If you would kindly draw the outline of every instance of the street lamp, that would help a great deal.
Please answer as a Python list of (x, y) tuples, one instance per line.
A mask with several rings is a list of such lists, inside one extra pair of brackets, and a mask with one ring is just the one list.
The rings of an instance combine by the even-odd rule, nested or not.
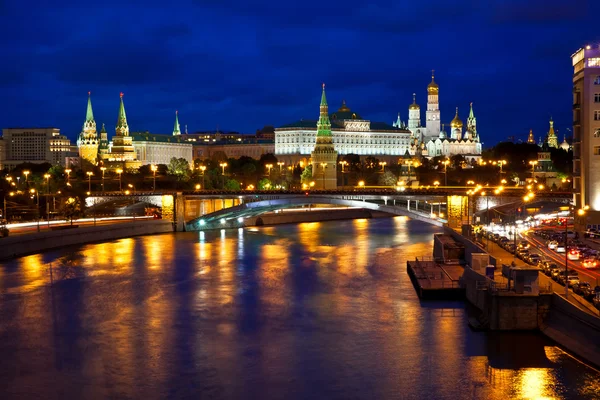
[(268, 176), (270, 176), (271, 170), (273, 166), (273, 164), (266, 164), (265, 166), (268, 170)]
[(284, 162), (277, 162), (277, 166), (278, 165), (280, 169), (280, 174), (282, 171), (282, 166), (286, 163)]
[[(565, 225), (565, 233), (564, 231), (565, 236), (564, 240), (565, 254), (565, 298), (568, 299), (568, 289), (569, 285), (568, 272), (568, 253), (569, 255), (568, 246), (568, 218), (566, 218)], [(589, 206), (587, 205), (577, 211), (577, 213), (580, 217), (584, 215), (589, 208)], [(571, 214), (573, 214), (573, 207), (570, 208)]]
[(205, 188), (205, 174), (206, 166), (202, 165), (200, 165), (199, 168), (201, 170), (202, 174), (202, 187)]
[(153, 192), (157, 191), (156, 190), (156, 176), (157, 166), (153, 164), (151, 167), (150, 167), (153, 173)]
[(43, 175), (46, 180), (47, 186), (47, 194), (50, 194), (49, 185), (49, 180), (51, 176), (51, 175), (47, 173)]
[(447, 164), (448, 166), (450, 162), (449, 160), (440, 161), (442, 162), (440, 163), (444, 165), (445, 186), (447, 187)]
[(119, 190), (121, 193), (122, 189), (122, 181), (121, 176), (123, 172), (123, 169), (119, 168), (116, 171), (116, 172), (119, 176)]
[(387, 164), (387, 162), (383, 161), (384, 162), (379, 162), (379, 165), (382, 166), (382, 173), (385, 172), (385, 167)]
[[(224, 176), (225, 172), (225, 168), (229, 165), (225, 162), (223, 162), (219, 164), (222, 169), (222, 173)], [(269, 165), (272, 167), (272, 166), (270, 163)]]
[(64, 170), (67, 175), (67, 186), (70, 186), (70, 174), (72, 171), (72, 170), (68, 168)]
[(338, 162), (341, 166), (342, 180), (342, 186), (346, 185), (345, 184), (344, 171), (345, 173), (344, 168), (347, 164), (348, 166), (348, 162), (344, 160)]
[(529, 163), (532, 167), (532, 179), (536, 178), (535, 177), (535, 168), (538, 163), (538, 161), (529, 161)]
[(93, 172), (89, 171), (86, 172), (86, 173), (88, 177), (88, 192), (91, 193), (91, 177), (93, 176)]
[(319, 164), (322, 168), (323, 180), (323, 185), (322, 189), (325, 189), (325, 168), (327, 167), (327, 163), (323, 163), (325, 162)]
[(105, 189), (104, 181), (105, 177), (105, 172), (107, 168), (105, 167), (100, 167), (100, 169), (102, 173), (102, 189), (102, 193), (104, 193)]
[(132, 184), (128, 184), (128, 187), (132, 189), (132, 193), (135, 194), (135, 186)]
[(28, 176), (30, 173), (30, 171), (28, 170), (24, 170), (21, 172), (25, 175), (26, 179), (26, 181), (25, 182), (27, 187), (28, 180)]

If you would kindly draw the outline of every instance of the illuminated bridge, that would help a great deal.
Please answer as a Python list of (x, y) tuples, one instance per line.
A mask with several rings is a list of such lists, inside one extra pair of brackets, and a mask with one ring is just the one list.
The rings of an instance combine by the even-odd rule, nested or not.
[[(277, 210), (317, 205), (327, 205), (358, 208), (406, 216), (436, 225), (448, 224), (456, 227), (468, 222), (470, 215), (479, 210), (521, 200), (523, 190), (506, 190), (498, 195), (490, 192), (488, 196), (466, 196), (464, 188), (435, 188), (408, 188), (402, 191), (388, 188), (372, 189), (321, 191), (211, 191), (147, 192), (131, 194), (109, 193), (87, 197), (86, 203), (89, 207), (111, 201), (123, 201), (128, 199), (133, 202), (145, 202), (162, 208), (163, 218), (172, 219), (176, 224), (176, 230), (192, 230), (244, 226), (252, 223), (249, 219)], [(573, 194), (566, 192), (553, 192), (549, 191), (536, 193), (536, 199), (568, 202)]]

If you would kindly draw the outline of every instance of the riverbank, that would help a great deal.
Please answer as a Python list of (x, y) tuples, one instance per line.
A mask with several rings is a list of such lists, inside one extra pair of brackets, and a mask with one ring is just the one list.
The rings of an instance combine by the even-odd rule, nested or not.
[(285, 224), (292, 224), (306, 222), (317, 222), (337, 220), (360, 219), (364, 219), (390, 217), (391, 215), (387, 213), (365, 209), (349, 208), (345, 208), (335, 209), (329, 208), (321, 210), (317, 208), (312, 209), (292, 210), (287, 210), (278, 212), (266, 213), (256, 217), (244, 220), (246, 226), (280, 225)]
[(173, 232), (172, 222), (164, 220), (145, 220), (135, 222), (106, 225), (78, 227), (65, 226), (61, 229), (15, 236), (10, 236), (0, 240), (0, 260), (4, 260), (44, 251), (61, 247), (114, 240), (128, 237)]

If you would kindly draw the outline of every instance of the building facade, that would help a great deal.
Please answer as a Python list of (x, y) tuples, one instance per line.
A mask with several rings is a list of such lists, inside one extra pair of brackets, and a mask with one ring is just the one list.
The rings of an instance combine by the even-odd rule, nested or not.
[(5, 128), (3, 132), (4, 156), (4, 166), (10, 169), (21, 163), (49, 163), (53, 165), (60, 165), (65, 166), (67, 158), (78, 156), (76, 147), (72, 146), (70, 140), (65, 136), (60, 134), (60, 129), (56, 128)]
[(132, 144), (136, 154), (136, 159), (143, 165), (169, 164), (171, 158), (185, 158), (191, 165), (193, 161), (193, 147), (192, 143), (184, 141), (178, 136), (153, 134), (147, 133), (134, 133), (131, 135), (132, 139)]
[(213, 142), (193, 142), (193, 158), (203, 160), (212, 158), (217, 155), (225, 154), (226, 158), (232, 158), (249, 157), (255, 159), (259, 159), (266, 154), (274, 154), (275, 150), (274, 141), (270, 140), (249, 139), (230, 141), (224, 140)]
[(586, 216), (581, 220), (577, 221), (579, 226), (592, 225), (597, 227), (600, 223), (600, 46), (594, 45), (580, 49), (571, 56), (574, 70), (573, 77), (573, 186), (574, 196), (573, 200), (576, 208), (591, 207)]
[[(339, 155), (356, 154), (362, 156), (373, 156), (382, 159), (396, 159), (410, 149), (411, 132), (407, 129), (400, 128), (381, 122), (374, 122), (363, 118), (357, 113), (352, 111), (343, 100), (341, 107), (328, 115), (332, 141), (335, 150)], [(303, 119), (296, 122), (285, 125), (275, 129), (275, 155), (286, 162), (294, 164), (307, 159), (313, 151), (318, 135), (318, 121), (313, 119)]]
[(482, 147), (477, 130), (477, 124), (471, 102), (469, 116), (467, 120), (467, 128), (463, 133), (463, 123), (459, 116), (458, 107), (456, 109), (456, 113), (454, 118), (450, 124), (450, 134), (446, 134), (443, 124), (438, 137), (429, 140), (425, 145), (428, 158), (439, 157), (449, 157), (455, 155), (462, 155), (467, 162), (477, 162), (481, 157)]
[(82, 160), (85, 160), (94, 165), (97, 163), (98, 151), (99, 143), (96, 128), (96, 124), (93, 113), (91, 101), (91, 93), (88, 91), (88, 99), (86, 115), (82, 130), (78, 138), (77, 143), (79, 155)]

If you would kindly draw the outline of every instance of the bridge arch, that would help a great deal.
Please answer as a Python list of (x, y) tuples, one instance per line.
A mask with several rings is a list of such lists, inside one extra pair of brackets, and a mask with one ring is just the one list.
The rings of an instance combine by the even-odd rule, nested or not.
[(269, 199), (250, 202), (246, 202), (236, 206), (219, 210), (194, 219), (186, 223), (186, 231), (194, 231), (222, 227), (227, 227), (244, 226), (244, 219), (251, 218), (269, 212), (285, 208), (291, 208), (309, 205), (320, 205), (325, 204), (367, 209), (384, 212), (394, 215), (398, 215), (405, 216), (438, 226), (443, 226), (445, 220), (439, 219), (434, 219), (427, 213), (421, 211), (413, 210), (401, 206), (380, 204), (364, 200), (357, 200), (344, 198), (323, 196), (313, 196), (300, 195), (276, 199)]

